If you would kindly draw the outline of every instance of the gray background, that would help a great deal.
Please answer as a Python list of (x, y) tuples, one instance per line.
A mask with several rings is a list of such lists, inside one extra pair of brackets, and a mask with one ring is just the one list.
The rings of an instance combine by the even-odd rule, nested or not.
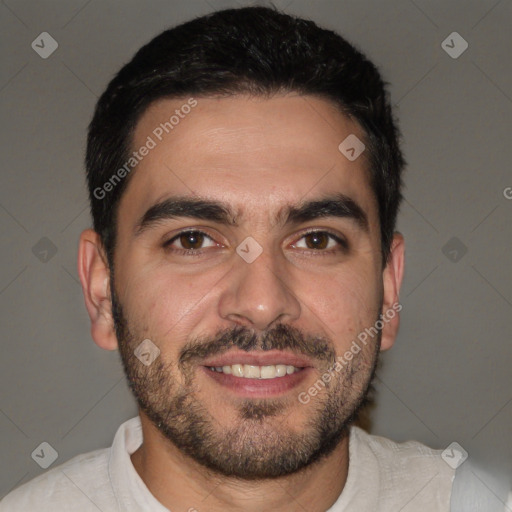
[[(407, 241), (407, 269), (402, 294), (402, 327), (394, 349), (383, 355), (383, 367), (379, 374), (372, 432), (398, 440), (416, 439), (436, 448), (445, 448), (454, 440), (464, 447), (474, 465), (474, 485), (494, 501), (506, 494), (512, 475), (511, 289), (512, 201), (505, 197), (512, 184), (510, 138), (512, 97), (511, 49), (512, 1), (326, 1), (282, 0), (274, 4), (338, 31), (366, 53), (380, 68), (390, 87), (404, 139), (404, 149), (408, 163), (405, 198), (398, 226)], [(163, 29), (217, 8), (249, 4), (241, 1), (3, 1), (0, 5), (1, 56), (0, 89), (2, 124), (0, 223), (3, 244), (0, 283), (2, 334), (0, 425), (1, 441), (0, 496), (44, 471), (30, 457), (40, 442), (47, 441), (59, 454), (53, 467), (79, 453), (110, 445), (118, 425), (137, 411), (125, 382), (117, 352), (104, 352), (93, 343), (75, 264), (79, 232), (90, 225), (83, 167), (86, 129), (97, 99), (115, 72), (144, 44)], [(30, 45), (45, 30), (60, 44), (50, 58), (42, 59)], [(440, 45), (455, 30), (470, 44), (467, 50), (455, 60)]]

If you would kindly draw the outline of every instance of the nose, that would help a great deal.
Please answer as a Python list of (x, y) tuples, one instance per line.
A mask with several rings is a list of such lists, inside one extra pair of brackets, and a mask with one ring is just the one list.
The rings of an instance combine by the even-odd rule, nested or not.
[(226, 286), (219, 299), (219, 313), (222, 318), (243, 326), (257, 330), (263, 331), (269, 328), (273, 323), (282, 322), (290, 322), (298, 319), (301, 313), (301, 304), (293, 292), (293, 285), (290, 274), (286, 270), (284, 261), (278, 261), (269, 251), (265, 250), (254, 262), (249, 263), (237, 255), (233, 268), (226, 276)]

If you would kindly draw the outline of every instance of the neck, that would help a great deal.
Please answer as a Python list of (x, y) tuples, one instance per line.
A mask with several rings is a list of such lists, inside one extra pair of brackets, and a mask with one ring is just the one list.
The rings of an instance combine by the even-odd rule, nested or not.
[(132, 463), (149, 490), (161, 504), (170, 510), (186, 510), (192, 512), (201, 512), (206, 509), (210, 512), (242, 510), (249, 512), (258, 512), (263, 509), (278, 512), (325, 512), (335, 503), (342, 491), (346, 481), (348, 472), (348, 436), (344, 437), (330, 455), (299, 472), (275, 479), (248, 481), (228, 477), (214, 473), (182, 453), (164, 437), (145, 415), (140, 412), (144, 442), (131, 456)]

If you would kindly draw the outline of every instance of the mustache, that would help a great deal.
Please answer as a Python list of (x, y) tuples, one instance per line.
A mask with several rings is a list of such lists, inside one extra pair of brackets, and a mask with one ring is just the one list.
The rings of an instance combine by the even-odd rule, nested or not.
[(242, 325), (219, 331), (213, 339), (205, 338), (196, 338), (188, 342), (180, 352), (178, 364), (182, 367), (212, 356), (221, 355), (231, 349), (236, 348), (246, 352), (253, 351), (288, 350), (298, 355), (303, 355), (321, 362), (334, 363), (336, 356), (332, 342), (325, 337), (317, 336), (307, 336), (300, 329), (284, 324), (278, 324), (273, 328), (260, 335)]

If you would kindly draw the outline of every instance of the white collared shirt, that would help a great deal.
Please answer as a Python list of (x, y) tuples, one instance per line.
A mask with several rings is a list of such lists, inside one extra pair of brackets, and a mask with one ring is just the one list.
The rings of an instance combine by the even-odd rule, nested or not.
[[(112, 447), (79, 455), (41, 475), (11, 492), (0, 503), (0, 512), (170, 512), (151, 493), (133, 466), (130, 455), (138, 449), (144, 439), (139, 416), (127, 421), (120, 426), (115, 436)], [(349, 449), (349, 470), (345, 486), (337, 501), (327, 512), (449, 512), (451, 490), (455, 472), (440, 456), (441, 450), (433, 450), (418, 442), (396, 443), (383, 437), (373, 436), (355, 426), (350, 428)]]

